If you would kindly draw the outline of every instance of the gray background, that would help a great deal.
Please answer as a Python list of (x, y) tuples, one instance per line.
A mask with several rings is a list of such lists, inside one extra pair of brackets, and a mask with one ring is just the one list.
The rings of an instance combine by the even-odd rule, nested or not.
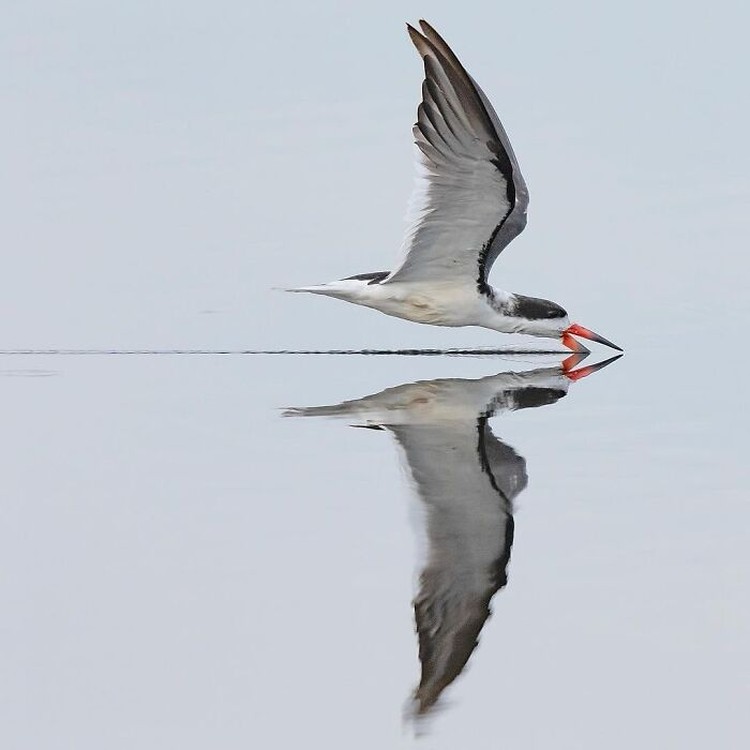
[[(520, 498), (509, 588), (497, 596), (481, 645), (421, 747), (744, 747), (747, 743), (748, 650), (746, 392), (748, 197), (746, 8), (739, 3), (409, 3), (381, 2), (376, 9), (328, 2), (300, 4), (5, 2), (0, 30), (3, 272), (0, 276), (0, 348), (221, 349), (504, 345), (524, 342), (484, 331), (423, 328), (331, 300), (285, 295), (273, 289), (388, 268), (397, 256), (412, 177), (410, 134), (422, 71), (402, 25), (423, 15), (441, 31), (493, 101), (509, 133), (532, 193), (528, 229), (501, 258), (490, 280), (498, 286), (559, 301), (579, 321), (627, 348), (623, 361), (578, 386), (558, 405), (493, 419), (493, 430), (527, 459), (531, 484)], [(421, 378), (470, 377), (540, 365), (540, 360), (4, 356), (0, 362), (2, 419), (0, 558), (0, 742), (12, 748), (395, 747), (415, 742), (400, 713), (418, 674), (412, 611), (419, 511), (388, 435), (321, 420), (280, 420), (277, 407), (332, 403)]]

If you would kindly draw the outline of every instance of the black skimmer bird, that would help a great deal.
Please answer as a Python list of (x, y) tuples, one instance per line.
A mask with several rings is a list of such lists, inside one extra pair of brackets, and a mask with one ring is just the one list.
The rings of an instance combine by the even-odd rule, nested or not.
[(592, 340), (621, 351), (620, 347), (577, 323), (571, 323), (565, 309), (551, 301), (492, 288), (488, 282), (489, 271), (500, 253), (525, 227), (529, 193), (503, 125), (485, 94), (464, 68), (442, 37), (426, 21), (420, 21), (421, 33), (407, 24), (409, 35), (424, 61), (425, 77), (422, 87), (422, 98), (413, 132), (418, 152), (418, 182), (411, 200), (415, 216), (404, 241), (402, 263), (396, 270), (358, 274), (330, 283), (287, 290), (330, 296), (378, 310), (389, 315), (421, 323), (443, 326), (477, 326), (503, 332), (558, 339), (573, 351), (588, 351), (573, 336)]
[(479, 634), (490, 614), (490, 600), (507, 582), (507, 570), (514, 536), (513, 501), (527, 485), (526, 462), (514, 449), (494, 436), (487, 421), (497, 414), (553, 404), (568, 393), (569, 384), (603, 368), (621, 355), (578, 370), (571, 361), (565, 366), (502, 373), (478, 379), (440, 379), (403, 384), (366, 397), (329, 406), (286, 409), (283, 416), (344, 417), (360, 427), (390, 431), (403, 451), (417, 495), (425, 511), (427, 554), (414, 604), (422, 676), (413, 696), (411, 711), (416, 718), (430, 713), (445, 689), (461, 674), (478, 643)]

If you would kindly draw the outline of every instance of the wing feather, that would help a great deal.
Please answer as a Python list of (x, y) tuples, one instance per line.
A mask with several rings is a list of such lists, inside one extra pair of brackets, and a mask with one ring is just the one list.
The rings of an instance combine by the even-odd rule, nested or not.
[(499, 253), (525, 227), (525, 212), (528, 201), (526, 187), (504, 130), (487, 99), (441, 37), (426, 22), (420, 21), (422, 33), (408, 25), (409, 35), (424, 61), (425, 78), (413, 133), (417, 149), (418, 177), (411, 203), (413, 217), (404, 239), (402, 263), (383, 283), (394, 281), (446, 281), (484, 284), (492, 264)]

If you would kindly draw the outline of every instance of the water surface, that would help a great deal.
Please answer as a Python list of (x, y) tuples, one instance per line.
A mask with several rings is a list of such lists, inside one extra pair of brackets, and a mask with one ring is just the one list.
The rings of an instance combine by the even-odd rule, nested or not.
[[(8, 356), (2, 359), (4, 406), (3, 498), (4, 729), (38, 747), (56, 747), (55, 738), (70, 737), (70, 746), (237, 746), (264, 741), (282, 747), (300, 744), (313, 732), (337, 747), (409, 746), (421, 732), (426, 746), (627, 747), (645, 740), (649, 746), (731, 746), (749, 728), (739, 700), (747, 688), (749, 606), (746, 582), (747, 472), (732, 387), (717, 388), (711, 401), (690, 399), (691, 379), (676, 378), (631, 353), (602, 371), (570, 385), (559, 374), (555, 357), (130, 357)], [(445, 643), (426, 609), (415, 634), (414, 598), (464, 624)], [(339, 418), (284, 418), (281, 407), (326, 406)], [(412, 722), (412, 694), (422, 681), (428, 719)], [(474, 599), (450, 598), (468, 579), (481, 581)], [(389, 423), (385, 430), (349, 427)]]

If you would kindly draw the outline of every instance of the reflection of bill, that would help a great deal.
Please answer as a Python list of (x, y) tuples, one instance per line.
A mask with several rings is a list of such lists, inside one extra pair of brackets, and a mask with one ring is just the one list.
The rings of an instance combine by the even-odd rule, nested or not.
[(543, 368), (519, 373), (503, 373), (478, 379), (441, 379), (408, 383), (359, 399), (328, 406), (288, 409), (285, 416), (339, 416), (357, 420), (358, 425), (390, 431), (403, 449), (420, 501), (425, 505), (427, 557), (414, 603), (422, 676), (414, 695), (413, 712), (423, 716), (435, 705), (443, 690), (460, 675), (478, 642), (479, 633), (490, 614), (489, 600), (507, 583), (507, 570), (513, 539), (513, 500), (527, 485), (526, 462), (515, 450), (495, 437), (488, 424), (489, 418), (499, 413), (552, 404), (566, 395), (570, 383), (601, 368), (617, 358), (577, 370), (566, 367)]

